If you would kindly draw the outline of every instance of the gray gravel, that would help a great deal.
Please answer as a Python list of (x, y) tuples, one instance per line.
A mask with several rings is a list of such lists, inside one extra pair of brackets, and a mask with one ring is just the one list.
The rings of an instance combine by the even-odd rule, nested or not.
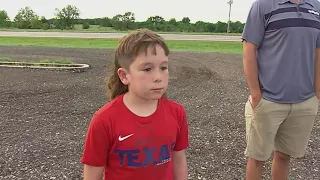
[[(92, 114), (105, 103), (103, 84), (106, 70), (110, 70), (113, 50), (103, 49), (82, 49), (19, 47), (8, 47), (0, 46), (0, 56), (6, 56), (19, 60), (31, 60), (56, 57), (71, 57), (78, 63), (89, 63), (93, 68), (81, 73), (65, 71), (18, 69), (0, 68), (0, 145), (0, 180), (30, 179), (34, 180), (51, 179), (81, 179), (82, 166), (79, 162), (82, 152), (85, 134)], [(246, 159), (243, 154), (245, 146), (245, 133), (244, 106), (248, 93), (242, 70), (242, 59), (240, 55), (232, 55), (212, 53), (196, 53), (174, 52), (171, 57), (170, 74), (172, 78), (170, 82), (169, 96), (186, 107), (190, 128), (190, 142), (191, 146), (187, 151), (190, 179), (199, 180), (229, 180), (244, 179)], [(290, 179), (320, 180), (320, 157), (319, 153), (320, 145), (320, 123), (317, 119), (311, 138), (306, 157), (291, 162)], [(267, 161), (264, 175), (265, 179), (270, 179), (270, 161)]]

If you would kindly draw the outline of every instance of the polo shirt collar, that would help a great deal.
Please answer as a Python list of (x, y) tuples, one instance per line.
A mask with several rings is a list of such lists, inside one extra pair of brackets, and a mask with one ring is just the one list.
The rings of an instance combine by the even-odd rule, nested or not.
[[(309, 4), (314, 7), (314, 3), (310, 0), (301, 0), (302, 3), (306, 3)], [(291, 2), (291, 0), (278, 0), (279, 4), (285, 4), (283, 3)]]
[(291, 2), (291, 0), (278, 0), (279, 4), (285, 4), (283, 3)]
[(304, 0), (304, 2), (312, 6), (313, 7), (315, 7), (315, 5), (313, 1), (311, 0)]

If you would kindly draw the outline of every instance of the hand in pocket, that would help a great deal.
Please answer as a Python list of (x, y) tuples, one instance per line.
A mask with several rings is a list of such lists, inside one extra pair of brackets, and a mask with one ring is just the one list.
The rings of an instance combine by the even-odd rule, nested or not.
[(257, 109), (256, 108), (261, 100), (262, 99), (262, 95), (255, 96), (251, 96), (250, 94), (249, 100), (253, 109)]

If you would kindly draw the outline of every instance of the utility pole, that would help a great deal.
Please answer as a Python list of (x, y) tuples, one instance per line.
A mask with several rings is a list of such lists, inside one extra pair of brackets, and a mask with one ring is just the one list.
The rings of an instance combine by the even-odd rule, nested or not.
[(228, 22), (227, 33), (231, 32), (230, 31), (230, 19), (231, 11), (231, 7), (233, 3), (233, 0), (230, 0), (226, 3), (229, 4), (229, 15)]

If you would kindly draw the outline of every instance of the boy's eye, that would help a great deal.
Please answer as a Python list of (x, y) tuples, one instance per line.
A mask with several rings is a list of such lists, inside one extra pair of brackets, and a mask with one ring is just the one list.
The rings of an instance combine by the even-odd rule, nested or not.
[(143, 70), (145, 71), (151, 71), (151, 68), (147, 68), (145, 69)]
[(164, 70), (168, 69), (168, 67), (161, 67), (162, 70)]

